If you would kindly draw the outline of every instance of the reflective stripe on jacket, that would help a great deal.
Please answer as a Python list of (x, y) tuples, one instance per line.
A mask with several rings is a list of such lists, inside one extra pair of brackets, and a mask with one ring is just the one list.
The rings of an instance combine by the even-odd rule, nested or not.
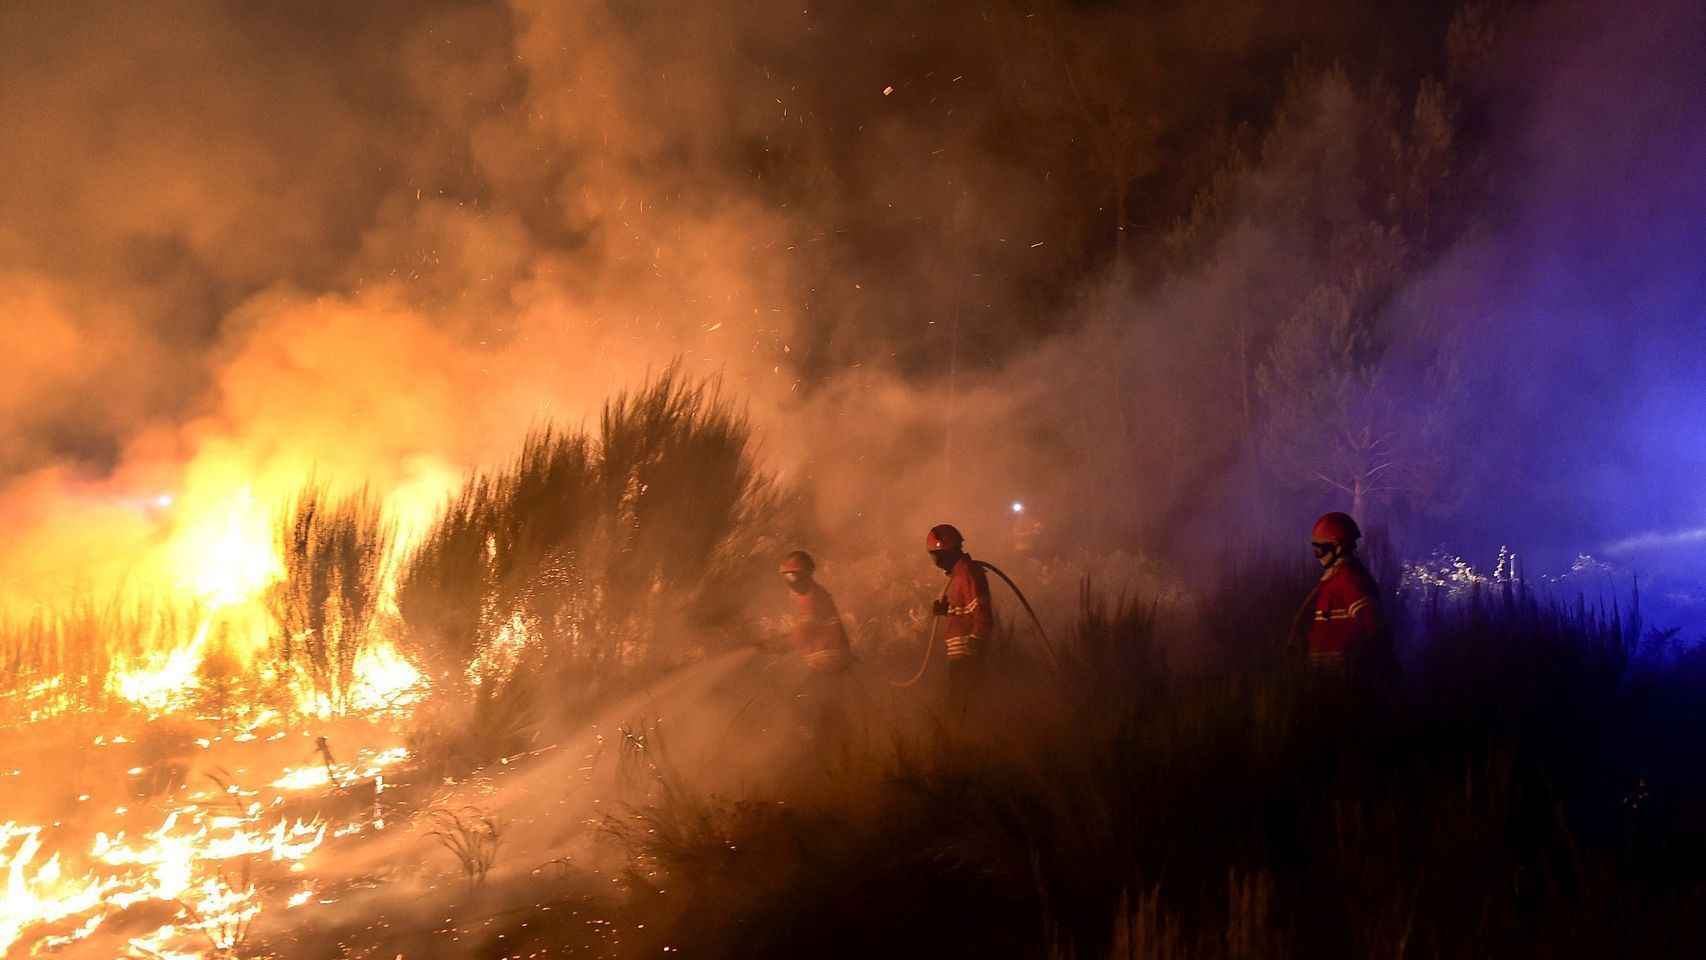
[(1378, 588), (1369, 572), (1355, 556), (1347, 556), (1326, 570), (1316, 591), (1311, 619), (1306, 626), (1307, 651), (1312, 664), (1325, 667), (1341, 667), (1347, 656), (1355, 656), (1358, 646), (1370, 640), (1379, 629)]
[(947, 612), (944, 635), (948, 658), (952, 660), (978, 655), (981, 646), (994, 634), (994, 616), (987, 575), (981, 566), (965, 554), (950, 572), (946, 594)]

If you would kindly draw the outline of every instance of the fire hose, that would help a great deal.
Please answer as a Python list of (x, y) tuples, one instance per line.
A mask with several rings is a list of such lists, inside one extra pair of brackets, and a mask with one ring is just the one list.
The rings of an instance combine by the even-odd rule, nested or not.
[[(978, 568), (995, 573), (1012, 591), (1033, 622), (1046, 650), (1052, 659), (1055, 655), (1053, 646), (1039, 617), (1018, 585), (1003, 571), (992, 563), (979, 560), (971, 560)], [(917, 684), (923, 677), (927, 671), (931, 661), (940, 620), (940, 616), (932, 618), (932, 625), (929, 639), (922, 662), (916, 674), (908, 680), (903, 682), (890, 681), (890, 685), (896, 688), (908, 688)], [(947, 592), (945, 588), (941, 599), (946, 600)]]

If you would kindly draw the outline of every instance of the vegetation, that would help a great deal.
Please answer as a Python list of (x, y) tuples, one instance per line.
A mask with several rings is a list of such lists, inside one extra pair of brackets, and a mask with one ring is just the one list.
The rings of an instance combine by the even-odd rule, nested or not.
[(0, 698), (0, 723), (42, 719), (72, 710), (102, 709), (110, 705), (116, 694), (114, 683), (118, 671), (138, 665), (148, 653), (172, 648), (177, 642), (192, 635), (200, 614), (192, 609), (126, 603), (115, 598), (102, 603), (86, 598), (57, 613), (39, 613), (26, 620), (0, 622)]
[(483, 885), (496, 860), (503, 833), (496, 819), (477, 808), (465, 807), (461, 809), (435, 809), (428, 811), (427, 818), (433, 829), (426, 834), (454, 856), (471, 893)]
[(699, 644), (734, 625), (745, 580), (767, 574), (784, 522), (785, 499), (755, 464), (748, 425), (710, 382), (690, 382), (673, 365), (636, 391), (621, 393), (605, 405), (595, 434), (546, 426), (528, 437), (516, 459), (505, 469), (472, 477), (402, 566), (397, 597), (408, 651), (427, 667), (436, 691), (424, 725), (445, 735), (426, 737), (462, 763), (491, 759), (517, 749), (535, 724), (539, 689), (548, 687), (561, 711), (585, 705), (696, 654)]
[[(697, 788), (647, 717), (620, 726), (606, 839), (627, 864), (625, 896), (602, 905), (632, 931), (621, 952), (725, 957), (1014, 955), (1089, 958), (1696, 954), (1706, 947), (1706, 752), (1693, 734), (1706, 705), (1703, 655), (1670, 649), (1675, 634), (1643, 634), (1638, 609), (1543, 601), (1511, 577), (1461, 596), (1415, 589), (1390, 597), (1402, 670), (1345, 684), (1306, 674), (1278, 642), (1308, 571), (1260, 561), (1228, 564), (1226, 579), (1179, 598), (1110, 598), (1083, 584), (1075, 626), (1046, 647), (1007, 642), (968, 723), (901, 716), (831, 772), (784, 757), (789, 774), (729, 797)], [(932, 313), (958, 317), (972, 294), (935, 278), (975, 265), (1024, 295), (1011, 314), (1086, 321), (1095, 349), (1064, 410), (1045, 400), (1034, 421), (1086, 456), (1084, 486), (1123, 490), (1137, 476), (1163, 505), (1212, 476), (1242, 476), (1272, 506), (1275, 481), (1366, 515), (1450, 504), (1449, 446), (1461, 405), (1453, 330), (1475, 319), (1418, 313), (1404, 295), (1473, 233), (1490, 191), (1468, 102), (1497, 23), (1472, 6), (1444, 30), (1443, 54), (1396, 70), (1308, 62), (1258, 70), (1260, 131), (1205, 114), (1166, 88), (1181, 73), (1143, 14), (1086, 6), (996, 7), (970, 33), (987, 48), (912, 82), (963, 129), (932, 131), (932, 150), (990, 159), (1046, 187), (996, 192), (971, 163), (945, 162), (904, 209), (939, 256), (890, 240), (891, 223), (809, 214), (824, 263), (884, 267)], [(364, 644), (389, 627), (433, 681), (412, 744), (427, 781), (525, 754), (544, 725), (577, 718), (742, 636), (742, 606), (791, 527), (790, 501), (756, 466), (748, 423), (716, 388), (671, 368), (607, 404), (593, 427), (540, 426), (508, 465), (472, 476), (408, 557), (390, 558), (391, 532), (366, 494), (338, 500), (311, 482), (284, 513), (276, 537), (286, 576), (267, 593), (277, 671), (342, 709)], [(88, 606), (0, 629), (0, 666), (18, 691), (0, 709), (21, 717), (105, 700), (119, 664), (187, 633), (177, 615)], [(805, 123), (763, 134), (762, 189), (778, 208), (813, 210), (846, 151), (815, 149)], [(503, 836), (493, 815), (470, 807), (427, 810), (424, 818), (484, 903), (540, 905), (538, 889), (486, 888)], [(857, 641), (902, 655), (920, 624), (903, 570), (872, 568)], [(522, 905), (483, 920), (509, 956), (584, 946), (584, 921)], [(909, 342), (897, 367), (958, 361), (958, 322), (918, 339), (905, 312), (862, 317), (861, 336)], [(224, 715), (242, 695), (238, 658), (215, 636), (202, 662), (201, 708)], [(1115, 543), (1142, 525), (1091, 510), (1064, 523), (1106, 527)], [(805, 374), (843, 362), (834, 343), (806, 344)], [(381, 620), (387, 560), (398, 559), (396, 623)], [(1019, 267), (987, 238), (1036, 237)], [(1152, 294), (1167, 318), (1152, 330), (1127, 314)], [(234, 953), (245, 927), (209, 938)], [(1665, 645), (1660, 670), (1643, 645)]]
[(281, 517), (276, 536), (276, 544), (285, 575), (269, 588), (266, 600), (276, 626), (271, 652), (281, 677), (303, 682), (335, 712), (343, 712), (356, 680), (356, 658), (376, 634), (384, 564), (393, 538), (378, 503), (364, 491), (336, 501), (311, 480)]
[(700, 956), (1013, 956), (1116, 957), (1600, 956), (1624, 953), (1690, 954), (1706, 942), (1699, 920), (1706, 898), (1706, 839), (1690, 827), (1706, 808), (1705, 752), (1686, 722), (1706, 705), (1706, 694), (1683, 674), (1634, 671), (1639, 618), (1544, 602), (1515, 586), (1455, 603), (1422, 597), (1396, 610), (1409, 667), (1401, 683), (1357, 688), (1321, 682), (1287, 664), (1186, 673), (1163, 669), (1156, 654), (1166, 629), (1143, 603), (1106, 604), (1086, 593), (1080, 624), (1052, 662), (1010, 662), (971, 735), (899, 739), (829, 791), (800, 783), (780, 796), (715, 799), (680, 786), (659, 790), (613, 831), (636, 859), (634, 918), (656, 932), (633, 955), (667, 943)]

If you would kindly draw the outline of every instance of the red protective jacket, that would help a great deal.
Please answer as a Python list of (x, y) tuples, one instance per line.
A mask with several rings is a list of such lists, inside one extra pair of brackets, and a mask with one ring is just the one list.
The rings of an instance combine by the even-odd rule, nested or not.
[(1361, 561), (1354, 556), (1346, 556), (1325, 571), (1315, 591), (1305, 634), (1307, 651), (1312, 665), (1332, 669), (1342, 669), (1348, 657), (1353, 657), (1375, 638), (1380, 628), (1378, 586)]
[(948, 659), (953, 660), (978, 655), (981, 647), (993, 636), (995, 623), (989, 585), (984, 569), (965, 554), (950, 572), (946, 593), (947, 611), (944, 634)]
[(837, 607), (829, 593), (814, 581), (806, 592), (795, 594), (796, 608), (791, 639), (796, 650), (808, 666), (815, 670), (829, 670), (840, 669), (848, 665), (850, 658), (850, 647), (847, 635)]

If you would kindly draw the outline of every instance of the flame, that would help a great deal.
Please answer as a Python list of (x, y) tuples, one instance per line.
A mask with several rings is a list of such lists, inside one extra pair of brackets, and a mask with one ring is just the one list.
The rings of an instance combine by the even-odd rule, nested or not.
[[(22, 826), (9, 821), (0, 824), (0, 866), (6, 869), (6, 886), (0, 897), (0, 954), (5, 954), (27, 926), (38, 923), (53, 922), (89, 911), (100, 904), (106, 886), (98, 880), (86, 880), (80, 883), (64, 881), (58, 855), (54, 855), (32, 874), (29, 868), (42, 847), (40, 826)], [(17, 848), (9, 856), (6, 852), (15, 840), (19, 841)]]
[[(291, 885), (289, 898), (274, 880), (251, 884), (247, 873), (258, 864), (274, 864), (288, 873), (301, 872), (324, 845), (386, 828), (378, 795), (384, 791), (383, 772), (409, 758), (405, 747), (356, 750), (348, 764), (319, 764), (252, 773), (257, 790), (232, 783), (221, 790), (171, 794), (147, 821), (145, 809), (103, 808), (107, 823), (87, 823), (77, 842), (55, 844), (71, 828), (0, 821), (0, 957), (27, 938), (34, 953), (50, 953), (103, 933), (118, 938), (116, 953), (189, 959), (226, 954), (263, 910), (311, 904), (315, 886)], [(204, 454), (185, 467), (173, 493), (145, 497), (146, 517), (155, 534), (146, 550), (125, 555), (131, 566), (115, 595), (125, 603), (145, 600), (178, 612), (132, 637), (114, 637), (105, 690), (152, 717), (185, 710), (200, 701), (210, 665), (230, 655), (253, 678), (269, 684), (279, 681), (267, 657), (273, 625), (266, 603), (267, 591), (285, 575), (275, 539), (276, 521), (304, 474), (300, 464), (273, 464), (269, 470), (248, 469), (245, 459), (223, 450)], [(382, 569), (380, 625), (356, 657), (353, 686), (335, 706), (319, 691), (294, 689), (294, 716), (328, 717), (337, 710), (376, 717), (419, 700), (425, 680), (385, 631), (394, 620), (397, 560), (425, 529), (462, 474), (434, 462), (415, 465), (385, 499), (386, 514), (399, 533)], [(368, 777), (374, 781), (374, 803), (352, 818), (286, 817), (276, 814), (288, 794), (345, 787)], [(0, 691), (10, 714), (27, 720), (75, 710), (79, 692), (57, 675)], [(150, 931), (114, 934), (116, 913), (153, 901), (177, 906), (177, 913)], [(284, 738), (259, 729), (281, 717), (269, 709), (243, 711), (240, 729), (195, 741), (204, 750), (223, 736), (235, 743)], [(110, 731), (95, 739), (96, 745), (127, 743)]]
[(179, 935), (176, 926), (168, 924), (159, 928), (152, 934), (142, 937), (132, 938), (129, 942), (141, 955), (160, 960), (200, 960), (200, 954), (187, 954), (167, 949), (166, 944)]
[[(198, 958), (202, 953), (184, 953), (175, 943), (194, 934), (222, 950), (228, 948), (263, 910), (259, 889), (250, 881), (235, 885), (226, 877), (226, 863), (252, 861), (271, 862), (296, 872), (328, 839), (383, 828), (376, 805), (371, 820), (357, 820), (333, 830), (322, 818), (264, 820), (270, 805), (252, 801), (246, 807), (186, 805), (170, 810), (157, 828), (133, 839), (124, 832), (95, 834), (81, 873), (73, 878), (57, 852), (42, 861), (44, 827), (0, 822), (0, 867), (6, 882), (0, 897), (0, 955), (5, 955), (29, 927), (83, 917), (72, 932), (41, 938), (41, 949), (53, 949), (91, 936), (112, 913), (150, 900), (177, 904), (181, 911), (173, 921), (129, 942), (150, 956)], [(355, 764), (289, 770), (272, 785), (278, 790), (299, 791), (362, 778), (378, 778), (383, 771), (410, 758), (405, 747), (363, 752)], [(286, 907), (300, 906), (312, 896), (313, 885), (289, 897)], [(255, 795), (232, 784), (225, 793), (230, 798)]]
[[(144, 581), (153, 582), (201, 610), (194, 632), (159, 648), (117, 659), (108, 687), (117, 696), (156, 715), (188, 706), (198, 687), (212, 629), (218, 626), (221, 644), (246, 667), (254, 668), (266, 650), (273, 625), (264, 602), (267, 589), (285, 575), (272, 528), (289, 495), (281, 492), (264, 503), (250, 483), (222, 493), (222, 483), (243, 472), (228, 464), (197, 464), (191, 488), (175, 499), (171, 534)], [(409, 705), (417, 700), (422, 676), (386, 637), (375, 636), (355, 660), (355, 683), (342, 704), (334, 704), (321, 690), (294, 690), (299, 713), (324, 718), (339, 710), (367, 713)], [(457, 477), (447, 467), (420, 464), (413, 479), (393, 490), (384, 507), (398, 535), (382, 566), (381, 610), (394, 617), (398, 560), (427, 527)]]
[(471, 685), (479, 686), (486, 682), (501, 682), (513, 673), (526, 649), (533, 639), (529, 624), (520, 613), (516, 613), (498, 629), (490, 642), (469, 664), (465, 671), (466, 678)]
[(210, 624), (204, 619), (187, 645), (149, 655), (143, 664), (115, 672), (112, 682), (114, 691), (124, 699), (155, 713), (162, 712), (181, 703), (199, 684), (199, 673)]
[(349, 780), (379, 777), (385, 768), (408, 758), (407, 748), (399, 746), (375, 754), (362, 766), (339, 765), (331, 769), (324, 765), (287, 769), (282, 777), (270, 783), (275, 788), (295, 791), (330, 785), (335, 774), (340, 784)]
[(363, 650), (356, 660), (355, 669), (358, 680), (353, 702), (355, 708), (363, 712), (408, 705), (418, 701), (422, 688), (423, 676), (391, 643), (381, 643)]
[[(409, 706), (419, 701), (425, 686), (424, 677), (388, 640), (375, 639), (356, 656), (353, 669), (355, 679), (344, 704), (344, 711), (367, 715)], [(296, 690), (296, 709), (300, 714), (324, 719), (335, 714), (338, 708), (324, 692), (305, 688)]]
[(274, 543), (270, 512), (259, 504), (250, 486), (243, 486), (236, 494), (179, 530), (171, 549), (172, 561), (182, 587), (211, 610), (243, 603), (257, 597), (265, 588), (282, 577), (283, 569)]

